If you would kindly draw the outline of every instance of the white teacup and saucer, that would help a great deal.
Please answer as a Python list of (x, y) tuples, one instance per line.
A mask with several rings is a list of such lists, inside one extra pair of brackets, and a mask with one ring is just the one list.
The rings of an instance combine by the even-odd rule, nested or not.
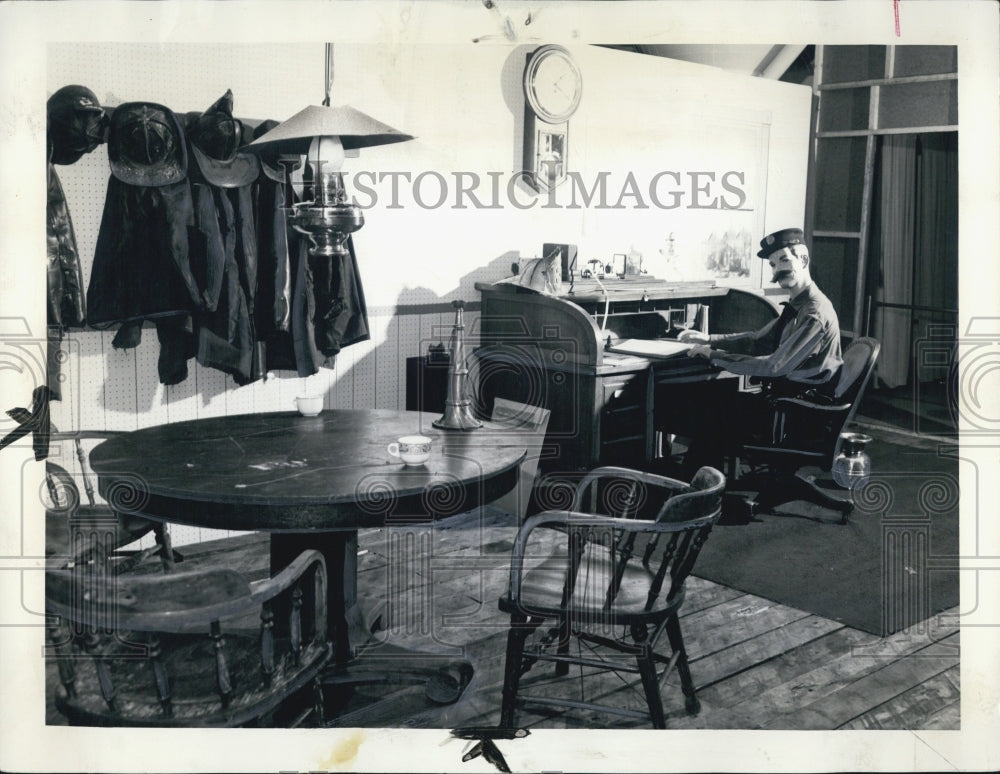
[(405, 465), (410, 466), (422, 465), (429, 459), (433, 442), (431, 437), (416, 434), (403, 436), (388, 445), (387, 450), (390, 455), (401, 459)]

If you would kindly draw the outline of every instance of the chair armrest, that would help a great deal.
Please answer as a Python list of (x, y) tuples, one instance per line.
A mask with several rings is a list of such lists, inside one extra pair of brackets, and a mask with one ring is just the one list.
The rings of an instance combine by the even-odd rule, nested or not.
[(680, 490), (688, 488), (689, 484), (685, 482), (653, 473), (617, 466), (601, 466), (592, 470), (577, 484), (572, 509), (579, 512), (583, 506), (583, 500), (590, 485), (603, 478), (613, 478), (626, 479), (669, 489)]
[(326, 579), (326, 570), (325, 559), (319, 551), (313, 550), (306, 550), (301, 553), (289, 564), (275, 575), (271, 577), (257, 580), (250, 584), (252, 596), (257, 603), (263, 602), (276, 596), (289, 588), (313, 565), (318, 565), (317, 572), (321, 573), (324, 583)]
[(546, 511), (534, 515), (525, 520), (518, 532), (512, 550), (509, 583), (509, 595), (511, 600), (517, 600), (520, 595), (521, 578), (523, 574), (525, 551), (531, 533), (540, 528), (564, 528), (579, 527), (612, 529), (630, 532), (652, 533), (673, 532), (711, 523), (717, 514), (713, 513), (696, 519), (680, 522), (669, 522), (620, 518), (590, 514), (578, 511)]
[(778, 462), (783, 459), (788, 463), (797, 462), (804, 465), (807, 461), (821, 465), (829, 457), (825, 452), (763, 444), (746, 444), (743, 448), (744, 452), (751, 456), (755, 455), (765, 455), (772, 461)]
[(799, 398), (778, 398), (771, 401), (775, 408), (780, 410), (797, 409), (808, 411), (814, 411), (833, 414), (849, 410), (852, 404), (821, 404)]
[(53, 431), (50, 434), (50, 440), (54, 441), (77, 440), (105, 440), (117, 436), (122, 435), (127, 431), (99, 430)]
[(647, 520), (664, 523), (689, 521), (694, 517), (686, 511), (690, 509), (697, 513), (703, 498), (718, 492), (720, 497), (725, 485), (725, 477), (719, 471), (706, 467), (699, 469), (690, 483), (648, 472), (616, 466), (603, 466), (594, 469), (581, 480), (577, 487), (571, 510), (578, 512), (587, 512), (585, 500), (588, 489), (594, 482), (603, 478), (611, 478), (643, 484), (659, 489), (666, 498), (656, 515), (646, 515)]

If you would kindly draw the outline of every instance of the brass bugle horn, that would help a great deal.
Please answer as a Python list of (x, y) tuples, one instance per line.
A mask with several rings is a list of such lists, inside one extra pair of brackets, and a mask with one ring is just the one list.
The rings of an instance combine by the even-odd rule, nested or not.
[(468, 374), (464, 350), (464, 301), (457, 300), (452, 302), (456, 315), (451, 340), (451, 348), (445, 411), (441, 418), (433, 422), (433, 426), (442, 429), (472, 430), (481, 427), (482, 423), (473, 414), (467, 388)]

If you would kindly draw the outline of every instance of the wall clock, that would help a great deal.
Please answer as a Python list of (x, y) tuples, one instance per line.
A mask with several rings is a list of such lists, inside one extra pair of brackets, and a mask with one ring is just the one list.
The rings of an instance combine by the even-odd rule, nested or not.
[(523, 165), (528, 180), (537, 191), (550, 191), (565, 180), (567, 171), (569, 120), (579, 105), (582, 93), (582, 77), (579, 69), (568, 50), (558, 45), (544, 45), (528, 55), (523, 82), (526, 103), (525, 108)]

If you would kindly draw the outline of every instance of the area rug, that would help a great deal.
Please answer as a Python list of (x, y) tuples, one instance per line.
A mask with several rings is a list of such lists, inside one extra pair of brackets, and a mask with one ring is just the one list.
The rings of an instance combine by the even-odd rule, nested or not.
[[(728, 516), (712, 531), (693, 572), (697, 576), (881, 636), (916, 626), (934, 614), (958, 605), (959, 464), (955, 444), (873, 427), (874, 442), (868, 447), (874, 471), (868, 483), (855, 493), (855, 509), (846, 525), (840, 524), (838, 512), (798, 501), (778, 507), (776, 513), (754, 514), (750, 519)], [(818, 483), (835, 487), (829, 474), (816, 470)]]

